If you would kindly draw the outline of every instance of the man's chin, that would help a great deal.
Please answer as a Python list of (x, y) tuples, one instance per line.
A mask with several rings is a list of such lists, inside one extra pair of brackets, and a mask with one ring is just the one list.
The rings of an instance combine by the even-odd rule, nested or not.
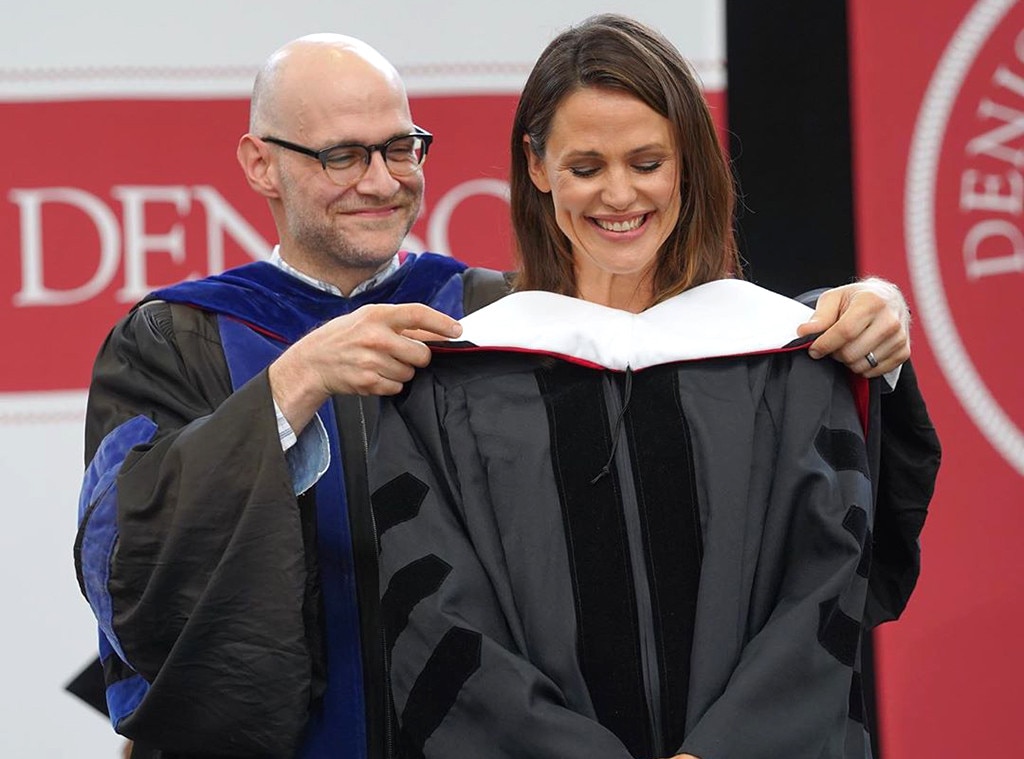
[(347, 243), (345, 247), (363, 252), (368, 259), (388, 261), (401, 247), (410, 229), (403, 225), (399, 227), (392, 226), (385, 230), (364, 229), (361, 234), (354, 234), (350, 232), (340, 237)]
[(385, 245), (379, 242), (374, 243), (369, 241), (354, 241), (350, 247), (336, 252), (335, 257), (336, 261), (351, 267), (367, 270), (372, 273), (388, 264), (400, 249), (404, 241), (404, 237), (394, 241), (389, 240)]

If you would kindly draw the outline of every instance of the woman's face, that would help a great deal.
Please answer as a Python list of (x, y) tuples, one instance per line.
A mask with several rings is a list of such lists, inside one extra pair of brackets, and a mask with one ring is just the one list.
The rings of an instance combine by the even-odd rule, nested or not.
[(675, 227), (680, 211), (679, 166), (669, 121), (632, 95), (612, 89), (583, 88), (566, 97), (555, 112), (543, 159), (526, 146), (532, 180), (539, 191), (551, 193), (557, 224), (570, 241), (576, 265), (578, 296), (604, 303), (612, 292), (649, 291), (659, 249)]

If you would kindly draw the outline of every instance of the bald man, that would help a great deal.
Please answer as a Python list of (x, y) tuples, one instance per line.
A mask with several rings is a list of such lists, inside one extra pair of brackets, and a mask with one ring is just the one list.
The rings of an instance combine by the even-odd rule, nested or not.
[[(421, 165), (433, 137), (413, 123), (403, 84), (393, 66), (366, 44), (346, 36), (318, 34), (295, 40), (274, 53), (255, 79), (249, 132), (238, 142), (237, 157), (249, 183), (268, 203), (280, 239), (271, 259), (151, 293), (112, 329), (94, 366), (86, 423), (86, 463), (75, 555), (80, 584), (98, 619), (108, 706), (117, 731), (136, 740), (134, 757), (391, 757), (390, 702), (384, 687), (374, 524), (365, 474), (365, 451), (377, 407), (370, 396), (394, 394), (431, 356), (422, 340), (458, 337), (458, 317), (504, 292), (504, 279), (439, 255), (398, 252), (419, 211), (425, 185)], [(896, 288), (878, 281), (829, 291), (821, 300), (813, 332), (836, 324), (814, 343), (819, 355), (833, 354), (870, 377), (898, 366), (908, 355), (904, 306)], [(395, 613), (405, 613), (417, 599), (394, 604)]]

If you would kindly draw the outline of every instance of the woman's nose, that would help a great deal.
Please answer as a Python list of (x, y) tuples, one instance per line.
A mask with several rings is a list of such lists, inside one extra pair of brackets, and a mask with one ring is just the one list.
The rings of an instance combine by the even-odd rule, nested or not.
[(601, 199), (607, 206), (617, 209), (626, 209), (636, 200), (637, 192), (632, 178), (627, 170), (617, 168), (606, 172), (604, 184), (601, 193)]

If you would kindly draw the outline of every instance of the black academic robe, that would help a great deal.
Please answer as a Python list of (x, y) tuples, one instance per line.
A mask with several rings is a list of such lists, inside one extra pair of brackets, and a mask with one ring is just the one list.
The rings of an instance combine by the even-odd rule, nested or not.
[[(319, 324), (371, 302), (424, 302), (458, 317), (469, 294), (464, 265), (445, 256), (410, 256), (395, 275), (353, 299), (323, 292), (264, 262), (156, 292), (112, 329), (95, 363), (86, 420), (86, 463), (75, 552), (79, 582), (97, 617), (109, 715), (118, 731), (165, 756), (379, 757), (385, 755), (383, 669), (377, 622), (376, 550), (365, 475), (366, 415), (376, 408), (352, 396), (333, 399), (318, 412), (328, 437), (330, 466), (313, 488), (297, 496), (291, 458), (282, 449), (265, 367), (294, 341)], [(298, 448), (315, 432), (311, 423)]]
[[(575, 318), (529, 303), (517, 314), (508, 297), (494, 323), (511, 328), (479, 341), (467, 323), (467, 340), (498, 351), (441, 353), (395, 398), (385, 399), (371, 465), (372, 498), (381, 545), (381, 609), (394, 703), (407, 756), (545, 759), (663, 757), (688, 752), (705, 759), (863, 757), (868, 753), (856, 673), (868, 586), (877, 464), (877, 400), (837, 362), (814, 362), (801, 347), (775, 336), (747, 341), (763, 327), (763, 312), (723, 329), (749, 284), (725, 283), (734, 290), (715, 298), (726, 310), (713, 316), (672, 311), (656, 336), (683, 341), (664, 350), (631, 325), (605, 324), (590, 311)], [(547, 336), (565, 326), (570, 344)], [(681, 303), (722, 282), (674, 298)], [(691, 347), (685, 335), (705, 336)]]

